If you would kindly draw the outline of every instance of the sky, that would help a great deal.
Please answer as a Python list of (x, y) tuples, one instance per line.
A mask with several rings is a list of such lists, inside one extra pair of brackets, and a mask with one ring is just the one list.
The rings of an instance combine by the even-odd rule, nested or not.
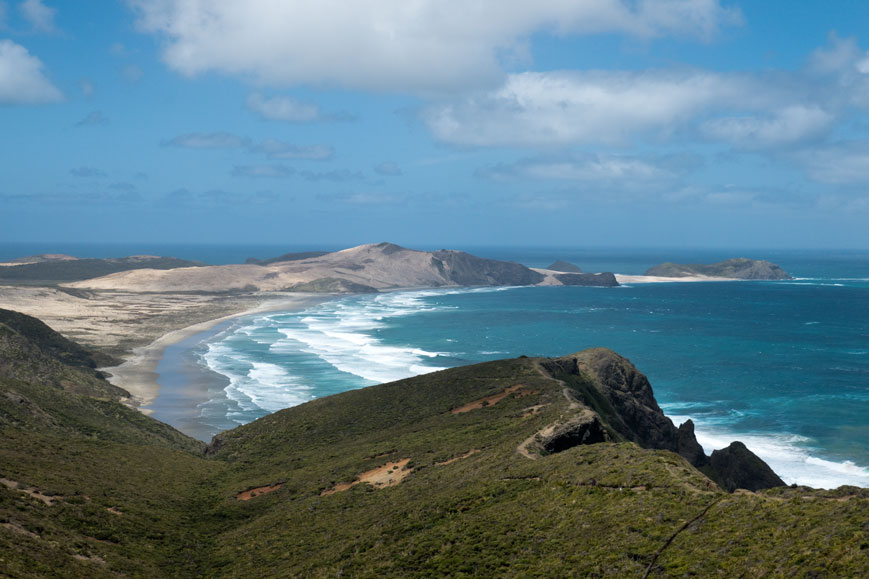
[(0, 0), (0, 242), (134, 242), (317, 245), (332, 247), (389, 241), (413, 247), (526, 246), (869, 248), (869, 1), (585, 0), (95, 0)]

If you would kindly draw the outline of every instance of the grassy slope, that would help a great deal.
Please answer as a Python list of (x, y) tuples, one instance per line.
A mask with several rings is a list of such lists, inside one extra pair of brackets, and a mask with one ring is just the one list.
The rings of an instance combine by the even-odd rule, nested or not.
[[(643, 450), (628, 442), (579, 446), (561, 453), (530, 460), (517, 454), (516, 447), (535, 431), (570, 414), (558, 383), (541, 377), (532, 360), (520, 359), (467, 367), (335, 396), (276, 414), (224, 435), (217, 456), (232, 462), (221, 483), (234, 491), (285, 480), (282, 489), (246, 502), (233, 501), (229, 492), (217, 511), (239, 524), (219, 538), (214, 565), (231, 574), (335, 576), (348, 575), (428, 576), (441, 573), (476, 575), (641, 576), (650, 566), (652, 575), (691, 573), (709, 575), (723, 568), (728, 576), (789, 576), (808, 569), (832, 576), (852, 576), (869, 563), (860, 515), (867, 508), (868, 491), (845, 489), (839, 493), (853, 497), (841, 502), (834, 493), (784, 488), (757, 494), (725, 494), (679, 456), (665, 451)], [(356, 474), (399, 458), (411, 458), (414, 471), (400, 486), (378, 490), (363, 484), (341, 493), (321, 497), (320, 492), (336, 483), (352, 481)], [(538, 393), (454, 416), (449, 409), (519, 383)], [(678, 535), (659, 556), (658, 552), (684, 524), (705, 512), (703, 516)], [(447, 465), (436, 464), (473, 449), (481, 452)], [(546, 403), (537, 415), (523, 417), (525, 408)]]
[[(581, 446), (533, 460), (520, 455), (516, 448), (543, 427), (576, 414), (557, 381), (542, 376), (534, 359), (516, 359), (466, 367), (333, 396), (280, 412), (220, 436), (209, 457), (148, 439), (151, 425), (123, 420), (106, 427), (106, 414), (86, 405), (77, 412), (104, 426), (96, 435), (68, 422), (66, 431), (7, 426), (0, 435), (0, 476), (60, 497), (51, 507), (19, 491), (0, 486), (0, 575), (94, 577), (124, 575), (141, 576), (402, 576), (636, 576), (709, 575), (741, 576), (858, 576), (869, 564), (869, 539), (865, 525), (869, 491), (845, 488), (828, 492), (786, 488), (756, 493), (725, 494), (678, 455), (621, 442)], [(409, 458), (413, 472), (398, 486), (378, 490), (365, 483), (325, 497), (320, 493), (363, 472), (401, 458)], [(522, 383), (525, 393), (467, 413), (451, 414), (451, 409)], [(276, 482), (284, 483), (280, 489), (245, 502), (234, 499), (239, 491)], [(53, 407), (45, 413), (64, 422), (60, 409)], [(0, 380), (0, 400), (10, 385)], [(471, 450), (479, 452), (445, 465)], [(541, 405), (535, 414), (526, 415), (529, 407)]]

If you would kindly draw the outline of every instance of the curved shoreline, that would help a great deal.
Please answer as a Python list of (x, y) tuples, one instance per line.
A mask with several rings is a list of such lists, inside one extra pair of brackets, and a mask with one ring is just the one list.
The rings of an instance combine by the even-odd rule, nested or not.
[(206, 332), (223, 322), (240, 317), (271, 311), (298, 311), (330, 299), (334, 299), (336, 295), (312, 294), (299, 294), (301, 295), (265, 301), (252, 308), (170, 331), (147, 345), (134, 349), (132, 355), (119, 365), (99, 369), (110, 374), (108, 380), (113, 384), (128, 391), (132, 397), (126, 403), (144, 413), (150, 415), (152, 411), (143, 407), (149, 405), (157, 398), (161, 387), (157, 381), (158, 377), (157, 368), (167, 348), (197, 334)]

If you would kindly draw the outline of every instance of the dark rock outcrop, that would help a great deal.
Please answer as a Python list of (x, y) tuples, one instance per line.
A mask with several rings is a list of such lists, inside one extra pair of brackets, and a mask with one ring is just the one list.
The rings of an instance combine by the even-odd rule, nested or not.
[(734, 440), (727, 448), (713, 451), (710, 458), (710, 465), (717, 479), (718, 484), (727, 491), (732, 492), (737, 489), (746, 489), (752, 491), (786, 485), (779, 476), (761, 459), (752, 452), (742, 443)]
[[(646, 448), (669, 450), (682, 456), (730, 492), (738, 488), (756, 490), (784, 485), (783, 481), (772, 471), (768, 465), (739, 442), (734, 442), (727, 449), (714, 451), (710, 459), (695, 438), (693, 421), (688, 420), (678, 428), (664, 414), (658, 405), (647, 377), (637, 370), (629, 360), (606, 348), (595, 348), (560, 358), (544, 360), (540, 365), (553, 377), (563, 381), (574, 397), (600, 416), (605, 430), (610, 429), (625, 439)], [(585, 434), (585, 444), (600, 441)], [(559, 444), (576, 439), (578, 435), (562, 439)]]
[(576, 265), (562, 260), (556, 260), (553, 264), (549, 265), (546, 269), (553, 271), (561, 272), (566, 273), (584, 273), (582, 269)]
[(595, 274), (587, 273), (580, 273), (556, 274), (554, 277), (564, 285), (569, 286), (611, 287), (616, 287), (620, 285), (617, 280), (614, 274), (609, 272)]
[(465, 286), (522, 286), (536, 284), (543, 280), (545, 276), (518, 263), (495, 260), (477, 257), (464, 252), (453, 250), (439, 250), (432, 253), (432, 265), (444, 276), (458, 285)]
[(782, 280), (793, 279), (790, 275), (777, 265), (765, 260), (755, 260), (744, 258), (735, 258), (712, 264), (679, 264), (667, 262), (650, 268), (644, 274), (648, 276), (675, 277), (683, 277), (699, 275), (704, 276), (751, 280)]
[(702, 447), (696, 439), (693, 421), (689, 419), (680, 425), (677, 431), (677, 448), (676, 452), (688, 460), (693, 465), (699, 467), (705, 466), (709, 461)]

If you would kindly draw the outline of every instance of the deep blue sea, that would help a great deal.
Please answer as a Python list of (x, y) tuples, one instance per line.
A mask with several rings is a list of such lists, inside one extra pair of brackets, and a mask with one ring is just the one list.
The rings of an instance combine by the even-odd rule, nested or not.
[[(519, 355), (559, 356), (591, 347), (610, 347), (631, 360), (650, 380), (662, 409), (677, 425), (690, 416), (706, 453), (740, 439), (769, 463), (787, 482), (827, 488), (846, 484), (869, 485), (869, 252), (709, 250), (464, 248), (479, 255), (512, 260), (532, 266), (544, 266), (558, 258), (573, 262), (586, 270), (636, 274), (661, 261), (701, 263), (737, 256), (770, 259), (797, 278), (787, 282), (725, 282), (638, 284), (614, 288), (549, 287), (423, 290), (348, 297), (325, 302), (302, 312), (272, 313), (244, 317), (181, 344), (158, 368), (163, 388), (155, 406), (159, 416), (160, 398), (171, 397), (181, 375), (171, 367), (173, 359), (184, 358), (221, 375), (198, 403), (198, 421), (212, 434), (286, 407), (330, 394), (455, 366)], [(174, 255), (220, 263), (242, 260), (228, 255), (247, 254), (262, 258), (289, 250), (263, 247), (260, 252), (238, 250), (221, 258), (220, 248), (174, 251)]]

